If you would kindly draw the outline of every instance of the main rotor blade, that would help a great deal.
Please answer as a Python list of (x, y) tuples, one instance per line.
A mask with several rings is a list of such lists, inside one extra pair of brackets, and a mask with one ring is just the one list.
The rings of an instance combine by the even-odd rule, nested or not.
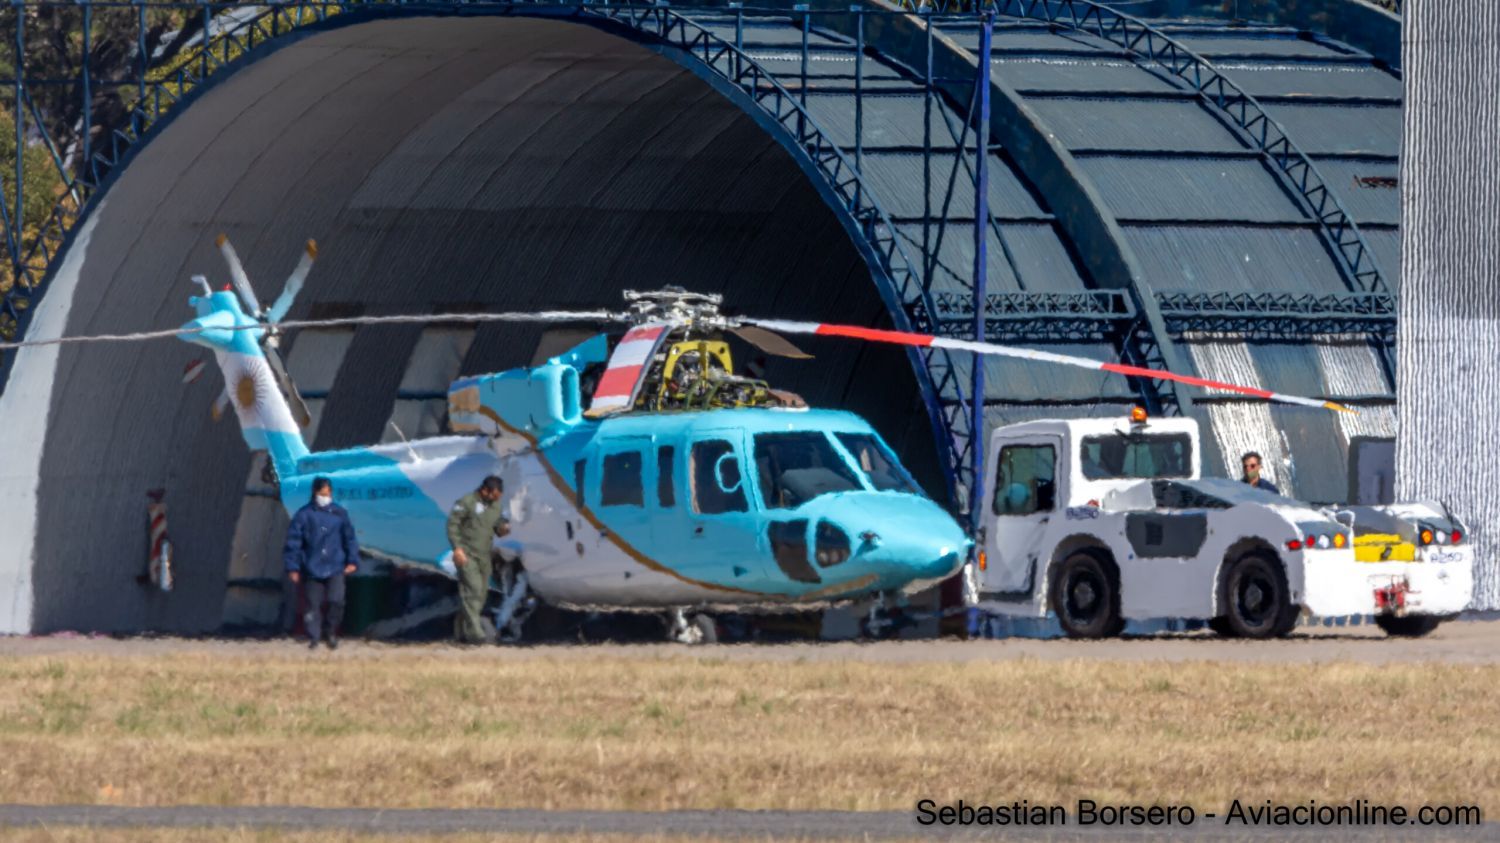
[(752, 325), (740, 325), (729, 328), (731, 332), (754, 347), (771, 355), (795, 359), (812, 359), (812, 355), (806, 353), (785, 338), (767, 329)]
[(932, 347), (968, 351), (978, 354), (1004, 356), (1019, 359), (1058, 364), (1134, 377), (1168, 380), (1206, 388), (1233, 392), (1277, 402), (1354, 413), (1353, 409), (1335, 402), (1274, 392), (1258, 388), (1222, 382), (1166, 371), (1012, 346), (904, 332), (831, 324), (741, 318), (741, 322), (785, 333), (843, 337), (868, 341), (919, 347)]
[[(277, 326), (282, 329), (349, 327), (375, 325), (447, 323), (466, 324), (499, 323), (539, 323), (578, 322), (629, 323), (633, 321), (633, 315), (607, 311), (537, 311), (533, 312), (463, 312), (426, 314), (378, 315), (283, 321)], [(46, 346), (150, 341), (165, 339), (180, 339), (184, 336), (213, 331), (264, 330), (264, 325), (258, 321), (242, 325), (161, 329), (120, 334), (75, 335), (10, 341), (0, 341), (0, 351)]]
[(211, 417), (214, 422), (218, 422), (229, 409), (231, 404), (231, 400), (226, 387), (225, 391), (221, 393), (214, 403), (211, 408)]
[(317, 246), (314, 240), (310, 239), (306, 242), (303, 255), (284, 286), (283, 290), (266, 313), (267, 320), (273, 324), (281, 321), (290, 309), (301, 290), (317, 255)]
[(291, 407), (293, 415), (299, 426), (306, 428), (310, 426), (311, 420), (310, 412), (285, 367), (276, 349), (268, 344), (263, 346), (263, 350), (274, 375), (287, 397)]
[(216, 238), (215, 242), (229, 267), (232, 282), (247, 307), (250, 314), (255, 317), (259, 317), (261, 313), (261, 306), (238, 256), (228, 239), (226, 234), (220, 233)]

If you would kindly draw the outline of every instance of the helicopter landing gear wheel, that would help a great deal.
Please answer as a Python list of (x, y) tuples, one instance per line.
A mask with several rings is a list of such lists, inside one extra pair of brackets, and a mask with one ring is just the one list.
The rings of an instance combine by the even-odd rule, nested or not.
[(699, 612), (690, 617), (681, 609), (672, 611), (669, 617), (669, 639), (677, 643), (692, 645), (718, 644), (717, 624), (711, 616)]
[(499, 567), (496, 578), (500, 585), (501, 601), (495, 613), (496, 642), (503, 644), (513, 644), (522, 642), (525, 623), (538, 606), (538, 599), (530, 593), (527, 573), (518, 562), (507, 562)]
[(882, 594), (875, 599), (859, 625), (860, 635), (863, 639), (872, 641), (889, 640), (897, 637), (903, 627), (911, 623), (900, 602), (892, 600), (888, 595)]

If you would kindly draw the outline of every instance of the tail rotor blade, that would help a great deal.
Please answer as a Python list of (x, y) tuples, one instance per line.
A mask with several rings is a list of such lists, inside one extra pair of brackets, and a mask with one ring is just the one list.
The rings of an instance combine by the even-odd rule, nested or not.
[(262, 309), (241, 262), (226, 234), (220, 233), (216, 239), (216, 244), (228, 265), (234, 287), (238, 292), (252, 316), (259, 317)]
[(1349, 413), (1357, 411), (1335, 402), (1274, 392), (1258, 388), (1222, 382), (1166, 371), (1012, 346), (904, 332), (834, 324), (752, 319), (740, 319), (742, 323), (753, 325), (783, 333), (843, 337), (868, 341), (910, 346), (943, 348), (1057, 364), (1142, 378), (1168, 380), (1206, 388), (1253, 396), (1275, 402), (1314, 407)]
[(287, 396), (293, 415), (299, 426), (306, 428), (310, 426), (311, 420), (310, 412), (285, 367), (278, 353), (274, 347), (267, 345), (262, 347), (269, 364), (282, 390)]
[(267, 320), (273, 324), (281, 321), (289, 311), (302, 288), (317, 255), (317, 246), (314, 240), (310, 239), (306, 242), (303, 255), (287, 281), (282, 291), (266, 313)]

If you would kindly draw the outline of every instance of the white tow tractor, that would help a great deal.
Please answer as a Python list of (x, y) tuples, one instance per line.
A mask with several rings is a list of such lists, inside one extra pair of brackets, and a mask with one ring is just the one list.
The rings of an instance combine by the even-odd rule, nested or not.
[(1288, 635), (1301, 613), (1321, 617), (1371, 615), (1389, 635), (1422, 636), (1465, 608), (1471, 600), (1473, 555), (1463, 526), (1438, 502), (1319, 508), (1229, 479), (1200, 477), (1199, 426), (1185, 417), (1149, 421), (1138, 407), (1129, 418), (1033, 421), (1000, 428), (990, 438), (987, 467), (990, 493), (976, 547), (978, 607), (993, 613), (1039, 617), (1054, 612), (1068, 636), (1094, 638), (1120, 634), (1127, 620), (1198, 617), (1222, 635), (1261, 638)]

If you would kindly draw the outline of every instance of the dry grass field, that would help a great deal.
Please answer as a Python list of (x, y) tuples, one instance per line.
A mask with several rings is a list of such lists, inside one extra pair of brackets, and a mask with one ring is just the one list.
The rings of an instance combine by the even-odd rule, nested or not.
[(102, 656), (85, 652), (0, 656), (0, 792), (12, 803), (183, 804), (624, 809), (742, 808), (910, 810), (916, 799), (1055, 802), (1179, 802), (1217, 811), (1231, 800), (1368, 799), (1401, 804), (1476, 803), (1493, 815), (1500, 801), (1500, 666), (1436, 664), (1279, 664), (1036, 659), (932, 664), (763, 660), (695, 655), (549, 655), (544, 649), (520, 659), (466, 658), (418, 647), (309, 656), (288, 647), (237, 657), (194, 651)]

